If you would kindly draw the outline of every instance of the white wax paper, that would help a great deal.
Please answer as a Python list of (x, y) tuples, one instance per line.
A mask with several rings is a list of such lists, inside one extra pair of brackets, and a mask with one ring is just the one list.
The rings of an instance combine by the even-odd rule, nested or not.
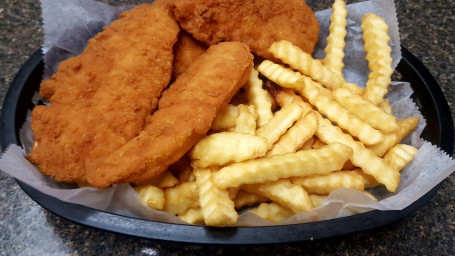
[[(329, 219), (369, 211), (373, 209), (386, 210), (401, 210), (422, 196), (455, 171), (455, 161), (440, 149), (421, 139), (420, 135), (425, 125), (425, 121), (410, 97), (412, 90), (408, 83), (394, 82), (389, 88), (388, 97), (392, 105), (394, 114), (400, 119), (416, 115), (422, 117), (417, 129), (404, 140), (407, 143), (420, 148), (414, 160), (402, 172), (401, 183), (396, 193), (390, 193), (382, 187), (370, 190), (380, 200), (376, 202), (361, 192), (349, 189), (338, 189), (332, 192), (324, 205), (315, 209), (297, 214), (281, 224), (292, 224)], [(20, 134), (24, 148), (11, 144), (0, 158), (0, 169), (40, 191), (65, 201), (127, 216), (174, 223), (185, 223), (175, 216), (148, 208), (140, 199), (132, 187), (128, 184), (114, 185), (106, 189), (86, 188), (78, 188), (74, 185), (59, 183), (48, 177), (41, 174), (25, 157), (33, 142), (33, 134), (30, 127), (30, 120), (26, 121)], [(44, 79), (50, 78), (61, 60), (79, 54), (84, 48), (88, 40), (119, 15), (122, 10), (128, 10), (132, 6), (113, 7), (90, 0), (41, 0), (42, 5), (45, 37), (43, 49), (46, 68)], [(365, 56), (360, 28), (360, 23), (364, 14), (371, 12), (377, 14), (386, 20), (390, 27), (393, 67), (397, 65), (401, 57), (397, 17), (396, 16), (394, 2), (390, 0), (372, 0), (370, 1), (348, 5), (348, 30), (344, 74), (347, 81), (355, 83), (363, 87), (369, 73)], [(322, 58), (330, 20), (331, 10), (327, 9), (316, 14), (320, 22), (320, 40), (314, 54), (314, 58)], [(250, 213), (240, 215), (238, 226), (274, 225)]]

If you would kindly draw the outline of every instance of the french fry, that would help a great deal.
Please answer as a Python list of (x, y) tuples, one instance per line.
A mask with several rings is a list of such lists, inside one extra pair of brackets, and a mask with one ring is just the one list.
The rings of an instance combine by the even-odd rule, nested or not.
[(318, 120), (317, 116), (314, 111), (310, 111), (303, 116), (276, 142), (272, 148), (267, 154), (266, 156), (273, 156), (271, 155), (293, 152), (302, 147), (306, 141), (312, 137), (316, 130), (318, 125), (317, 124)]
[(388, 34), (388, 26), (380, 16), (371, 13), (365, 15), (362, 21), (361, 28), (363, 32), (364, 47), (366, 54), (366, 58), (369, 64), (370, 72), (363, 97), (377, 106), (382, 101), (384, 96), (388, 92), (387, 88), (391, 82), (391, 76), (393, 72), (392, 65), (391, 48), (389, 45), (390, 38)]
[(165, 198), (164, 197), (164, 193), (162, 189), (158, 187), (151, 185), (142, 185), (144, 186), (140, 186), (134, 187), (135, 191), (136, 191), (143, 202), (149, 207), (153, 209), (159, 210), (163, 209), (164, 205)]
[(391, 115), (392, 113), (392, 108), (390, 104), (388, 99), (382, 99), (384, 100), (380, 102), (378, 106), (379, 107), (386, 113)]
[(332, 14), (330, 19), (331, 23), (329, 29), (329, 34), (327, 38), (327, 45), (324, 50), (325, 56), (323, 60), (323, 64), (327, 67), (333, 72), (342, 77), (343, 75), (342, 73), (344, 66), (343, 60), (344, 56), (345, 38), (347, 33), (346, 29), (347, 23), (347, 14), (346, 3), (342, 0), (335, 0), (332, 6)]
[(374, 177), (370, 175), (365, 173), (360, 169), (354, 169), (353, 171), (357, 172), (360, 176), (361, 175), (364, 181), (364, 187), (367, 188), (374, 188), (382, 184), (378, 183)]
[(314, 149), (318, 149), (323, 147), (327, 145), (327, 144), (318, 138), (316, 136), (316, 140), (315, 138), (314, 141), (312, 145), (313, 150)]
[(418, 150), (418, 149), (410, 145), (402, 144), (397, 144), (389, 150), (387, 152), (384, 156), (384, 160), (388, 163), (388, 165), (395, 169), (395, 170), (400, 171), (410, 162), (412, 161), (414, 157)]
[(240, 189), (233, 201), (234, 201), (235, 209), (240, 209), (247, 206), (251, 206), (255, 204), (261, 203), (269, 201), (267, 197), (253, 193), (248, 192), (242, 189)]
[(321, 175), (316, 175), (305, 177), (292, 177), (291, 180), (294, 184), (302, 185), (308, 193), (323, 194), (328, 194), (332, 191), (338, 188), (350, 188), (362, 191), (364, 190), (364, 182), (362, 176), (357, 173), (353, 171), (338, 171), (327, 174)]
[(272, 148), (274, 143), (288, 130), (288, 128), (292, 126), (294, 122), (300, 118), (303, 112), (303, 110), (299, 105), (295, 103), (296, 104), (291, 104), (283, 106), (280, 110), (276, 112), (272, 119), (265, 125), (258, 129), (256, 132), (257, 135), (266, 138), (268, 142), (268, 149)]
[(297, 150), (305, 150), (312, 149), (312, 145), (313, 145), (315, 138), (314, 140), (314, 136), (313, 136), (307, 140), (300, 149)]
[(303, 100), (300, 96), (296, 95), (294, 91), (292, 89), (284, 88), (282, 89), (284, 90), (277, 91), (276, 94), (276, 98), (275, 98), (278, 104), (282, 107), (287, 104), (296, 103), (303, 109), (303, 113), (305, 113), (313, 110), (313, 109), (310, 104), (307, 103), (303, 101)]
[(376, 145), (366, 146), (369, 150), (373, 151), (376, 155), (382, 157), (389, 149), (402, 140), (413, 130), (417, 127), (420, 117), (410, 117), (396, 121), (399, 127), (398, 131), (392, 132), (394, 133), (383, 134), (384, 140)]
[(347, 89), (343, 88), (338, 88), (333, 90), (332, 94), (334, 99), (343, 107), (345, 108), (362, 120), (368, 123), (373, 127), (385, 133), (395, 132), (399, 127), (395, 116), (386, 113), (379, 107), (366, 100), (359, 95), (353, 94)]
[(386, 163), (383, 159), (378, 157), (373, 151), (366, 149), (362, 143), (354, 140), (350, 135), (343, 133), (339, 127), (333, 126), (331, 122), (320, 115), (318, 115), (319, 120), (318, 124), (318, 128), (316, 132), (317, 137), (326, 143), (333, 143), (337, 142), (342, 143), (352, 148), (354, 153), (349, 160), (356, 166), (360, 167), (366, 173), (371, 175), (379, 182), (385, 185), (388, 191), (395, 192), (400, 182), (400, 174), (388, 165)]
[(258, 117), (258, 116), (253, 105), (246, 105), (240, 104), (242, 105), (238, 105), (238, 116), (236, 122), (236, 126), (228, 130), (231, 131), (241, 133), (246, 133), (254, 135), (256, 131), (256, 121)]
[(269, 50), (274, 56), (290, 66), (291, 67), (319, 82), (326, 87), (332, 89), (340, 87), (344, 84), (344, 79), (340, 76), (331, 71), (328, 67), (324, 66), (321, 61), (313, 59), (311, 55), (305, 52), (298, 47), (293, 45), (291, 42), (282, 40), (274, 43), (270, 46)]
[(309, 194), (310, 198), (312, 201), (315, 208), (316, 208), (323, 205), (325, 201), (328, 197), (328, 195), (326, 194)]
[(372, 127), (367, 123), (363, 121), (338, 104), (336, 101), (332, 100), (330, 95), (325, 92), (320, 85), (309, 78), (298, 74), (288, 75), (293, 78), (287, 80), (282, 84), (280, 83), (282, 79), (272, 80), (275, 79), (274, 73), (279, 73), (290, 74), (293, 72), (277, 64), (268, 63), (266, 68), (261, 68), (262, 62), (258, 69), (263, 75), (280, 85), (284, 87), (294, 89), (307, 99), (314, 106), (322, 113), (326, 115), (331, 120), (337, 123), (342, 128), (348, 131), (352, 135), (357, 138), (363, 143), (369, 145), (377, 144), (383, 140), (382, 133)]
[(273, 203), (261, 203), (257, 208), (250, 210), (249, 211), (270, 222), (274, 223), (278, 223), (294, 215), (292, 211), (285, 207), (277, 203), (271, 202)]
[(198, 198), (198, 194), (197, 187), (195, 182), (184, 182), (174, 187), (165, 189), (164, 192), (165, 203), (164, 204), (163, 210), (172, 214), (177, 215), (185, 213), (189, 208), (195, 208), (199, 207)]
[(245, 185), (241, 188), (249, 192), (259, 194), (265, 196), (273, 201), (278, 203), (284, 205), (295, 213), (314, 208), (313, 204), (308, 194), (302, 186), (292, 184), (289, 180), (285, 179), (281, 179), (281, 180), (259, 184), (255, 184)]
[(237, 188), (227, 188), (228, 194), (229, 194), (229, 198), (232, 200), (236, 197), (238, 192), (239, 192), (240, 188), (236, 187)]
[[(165, 188), (172, 187), (180, 183), (179, 179), (178, 179), (168, 170), (161, 174), (152, 178), (152, 179), (147, 180), (147, 182), (146, 184), (154, 186), (161, 188)], [(140, 185), (142, 184), (137, 184)]]
[(253, 69), (251, 73), (248, 81), (244, 87), (246, 91), (246, 95), (249, 103), (255, 107), (256, 112), (258, 116), (257, 121), (257, 126), (261, 127), (267, 123), (273, 116), (272, 109), (272, 99), (270, 95), (267, 91), (263, 89), (263, 83), (261, 79), (259, 79), (257, 70)]
[(181, 214), (178, 215), (179, 218), (186, 222), (190, 224), (203, 224), (204, 222), (204, 218), (201, 212), (201, 209), (199, 208), (189, 208), (185, 213)]
[(216, 133), (207, 136), (198, 142), (189, 153), (192, 160), (192, 166), (205, 167), (217, 165), (223, 165), (232, 162), (240, 162), (245, 160), (252, 159), (265, 155), (268, 149), (268, 140), (262, 137), (244, 133), (226, 132), (222, 132)]
[(211, 226), (226, 226), (235, 224), (237, 221), (238, 215), (234, 207), (234, 202), (229, 197), (228, 191), (221, 189), (214, 185), (212, 174), (212, 170), (208, 169), (194, 169), (194, 173), (198, 190), (199, 198), (199, 203), (205, 224)]
[(365, 90), (361, 87), (355, 84), (346, 82), (343, 86), (343, 88), (344, 88), (348, 89), (351, 93), (359, 95), (363, 95), (364, 91)]
[(340, 143), (334, 143), (319, 149), (304, 150), (293, 153), (280, 154), (265, 158), (256, 159), (230, 165), (220, 169), (220, 171), (214, 173), (214, 180), (217, 186), (221, 188), (236, 187), (245, 184), (263, 183), (268, 181), (272, 181), (293, 176), (304, 176), (328, 173), (336, 170), (340, 170), (345, 162), (352, 156), (352, 149)]
[(227, 129), (235, 127), (238, 115), (238, 106), (232, 105), (233, 104), (228, 104), (226, 108), (224, 109), (219, 113), (217, 115), (213, 121), (211, 128), (212, 130), (216, 131), (227, 130)]

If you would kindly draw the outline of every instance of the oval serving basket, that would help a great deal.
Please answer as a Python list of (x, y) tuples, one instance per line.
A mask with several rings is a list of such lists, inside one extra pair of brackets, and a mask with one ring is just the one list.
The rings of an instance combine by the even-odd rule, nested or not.
[[(27, 194), (41, 206), (59, 216), (74, 222), (108, 231), (145, 238), (190, 243), (213, 244), (269, 244), (294, 242), (331, 237), (369, 230), (383, 226), (399, 220), (416, 211), (430, 200), (436, 193), (438, 186), (433, 189), (405, 209), (398, 211), (380, 211), (376, 210), (351, 216), (328, 220), (303, 224), (258, 227), (212, 228), (203, 226), (172, 224), (128, 217), (101, 211), (75, 204), (64, 202), (48, 195), (42, 193), (22, 182), (17, 179), (18, 183)], [(422, 114), (427, 119), (427, 126), (422, 134), (423, 138), (437, 145), (450, 155), (453, 155), (454, 141), (454, 130), (452, 118), (448, 104), (438, 84), (421, 62), (406, 49), (402, 47), (402, 59), (396, 69), (402, 76), (401, 80), (410, 82), (415, 92), (413, 97), (419, 106)], [(14, 79), (6, 95), (3, 105), (0, 121), (0, 144), (3, 151), (10, 144), (22, 145), (19, 139), (19, 130), (26, 118), (27, 113), (34, 107), (32, 99), (39, 88), (44, 64), (43, 63), (41, 51), (37, 50), (23, 66)]]

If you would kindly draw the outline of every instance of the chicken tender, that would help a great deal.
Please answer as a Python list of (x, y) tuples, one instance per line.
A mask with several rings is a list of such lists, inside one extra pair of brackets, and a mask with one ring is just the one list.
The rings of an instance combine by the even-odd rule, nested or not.
[(311, 54), (318, 40), (319, 24), (314, 13), (306, 4), (303, 0), (186, 0), (184, 1), (170, 1), (171, 7), (177, 20), (182, 28), (191, 34), (196, 39), (209, 45), (212, 45), (222, 41), (239, 41), (248, 45), (251, 51), (260, 56), (270, 59), (275, 59), (267, 50), (272, 43), (281, 40), (286, 40), (291, 42), (301, 48), (306, 52)]
[(207, 48), (199, 42), (197, 41), (190, 35), (184, 31), (181, 31), (177, 42), (174, 47), (174, 53), (173, 72), (172, 76), (174, 80), (181, 74), (201, 55), (206, 52)]
[(164, 93), (160, 100), (158, 109), (152, 116), (149, 123), (140, 134), (121, 147), (110, 154), (103, 160), (91, 167), (87, 173), (88, 180), (91, 185), (102, 188), (117, 183), (130, 182), (140, 182), (146, 180), (163, 172), (172, 164), (178, 160), (196, 143), (204, 136), (210, 128), (213, 120), (219, 111), (224, 108), (239, 88), (247, 81), (253, 65), (253, 57), (245, 44), (238, 42), (224, 42), (210, 47), (207, 52), (199, 57)]
[(144, 4), (124, 13), (103, 31), (90, 40), (85, 50), (79, 55), (64, 61), (60, 65), (56, 74), (41, 84), (40, 93), (42, 97), (50, 102), (50, 106), (36, 106), (32, 113), (32, 127), (35, 138), (34, 150), (27, 156), (31, 162), (35, 163), (42, 172), (53, 177), (58, 181), (71, 182), (84, 182), (87, 164), (117, 149), (139, 134), (144, 127), (152, 112), (156, 109), (161, 92), (168, 84), (171, 78), (173, 57), (173, 46), (180, 30), (169, 9), (159, 4)]

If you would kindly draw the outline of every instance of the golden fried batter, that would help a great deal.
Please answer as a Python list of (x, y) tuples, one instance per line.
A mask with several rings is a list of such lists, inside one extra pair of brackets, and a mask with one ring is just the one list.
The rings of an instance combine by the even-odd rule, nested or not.
[(318, 40), (319, 24), (313, 12), (306, 4), (303, 0), (187, 0), (181, 1), (173, 1), (169, 3), (174, 11), (174, 14), (181, 27), (192, 35), (196, 39), (209, 45), (212, 45), (222, 41), (239, 41), (248, 45), (253, 53), (272, 60), (273, 56), (266, 51), (273, 42), (281, 40), (286, 40), (291, 42), (311, 54)]
[(62, 62), (57, 71), (50, 79), (42, 83), (40, 91), (41, 96), (50, 102), (51, 106), (37, 106), (32, 113), (32, 127), (35, 137), (35, 147), (28, 157), (43, 173), (55, 177), (56, 181), (75, 182), (85, 181), (86, 164), (117, 149), (136, 136), (144, 128), (146, 121), (157, 105), (160, 94), (171, 78), (173, 56), (172, 51), (179, 29), (169, 10), (161, 5), (144, 4), (122, 14), (119, 18), (88, 42), (87, 48), (79, 55)]
[(159, 108), (152, 116), (149, 123), (139, 135), (117, 150), (108, 155), (104, 160), (91, 167), (87, 173), (87, 177), (90, 184), (97, 187), (105, 187), (115, 183), (132, 182), (141, 182), (161, 173), (183, 156), (187, 151), (205, 135), (210, 128), (213, 120), (220, 109), (226, 106), (229, 101), (239, 88), (247, 81), (253, 65), (253, 57), (245, 44), (237, 42), (225, 42), (210, 47), (206, 53), (202, 55), (164, 92), (159, 104)]

